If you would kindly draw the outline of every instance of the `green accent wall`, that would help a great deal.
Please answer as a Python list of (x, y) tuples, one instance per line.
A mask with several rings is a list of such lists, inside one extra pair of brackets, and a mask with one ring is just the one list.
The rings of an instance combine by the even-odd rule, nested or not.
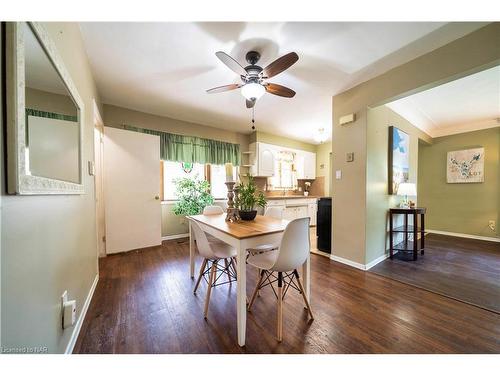
[[(499, 148), (500, 144), (500, 127), (489, 129), (435, 138), (431, 147), (424, 145), (419, 145), (419, 180), (418, 189), (419, 205), (427, 207), (426, 224), (427, 228), (435, 230), (489, 237), (499, 237), (500, 184)], [(446, 183), (446, 172), (447, 152), (472, 148), (485, 147), (485, 163), (484, 176), (486, 180), (482, 183), (452, 184)], [(492, 231), (488, 226), (489, 220), (496, 220), (496, 232)]]
[[(399, 205), (402, 200), (401, 196), (388, 194), (388, 169), (389, 127), (394, 126), (407, 133), (410, 137), (409, 154), (409, 182), (419, 185), (418, 174), (418, 160), (419, 142), (432, 143), (432, 138), (386, 106), (380, 106), (375, 108), (367, 110), (367, 141), (366, 186), (366, 207), (367, 211), (366, 230), (366, 252), (365, 265), (386, 254), (389, 247), (388, 220), (388, 209)], [(416, 196), (408, 198), (415, 200)], [(420, 205), (420, 196), (418, 201)]]
[(263, 132), (261, 131), (257, 131), (252, 133), (250, 137), (250, 142), (261, 142), (269, 144), (292, 148), (298, 149), (311, 152), (316, 152), (316, 145), (288, 138), (281, 136)]

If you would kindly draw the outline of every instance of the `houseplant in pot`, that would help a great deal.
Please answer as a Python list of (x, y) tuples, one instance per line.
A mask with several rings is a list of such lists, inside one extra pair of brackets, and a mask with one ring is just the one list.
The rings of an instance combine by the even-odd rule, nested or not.
[(252, 176), (248, 175), (248, 183), (241, 182), (238, 188), (235, 201), (235, 205), (239, 211), (240, 218), (247, 221), (254, 220), (257, 214), (256, 206), (265, 207), (267, 203), (263, 193), (260, 191), (258, 191)]
[(213, 205), (214, 199), (210, 192), (210, 185), (207, 181), (194, 178), (185, 177), (174, 180), (176, 191), (177, 200), (173, 207), (173, 213), (179, 216), (196, 215), (201, 214), (205, 206)]

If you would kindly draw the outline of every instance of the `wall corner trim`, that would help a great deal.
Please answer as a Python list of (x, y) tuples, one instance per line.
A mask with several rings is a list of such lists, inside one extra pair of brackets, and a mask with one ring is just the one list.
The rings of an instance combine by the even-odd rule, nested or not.
[(99, 279), (99, 274), (97, 274), (94, 279), (93, 283), (90, 289), (82, 309), (81, 313), (75, 326), (67, 346), (65, 350), (64, 354), (72, 354), (75, 345), (78, 337), (89, 306), (91, 301)]
[(367, 271), (379, 263), (383, 261), (388, 258), (389, 258), (389, 253), (385, 253), (372, 261), (366, 264), (363, 264), (352, 261), (338, 256), (332, 255), (330, 257), (331, 260), (339, 262), (358, 269), (365, 271)]
[(500, 242), (500, 238), (496, 237), (491, 237), (474, 235), (468, 234), (451, 232), (435, 230), (431, 229), (426, 229), (426, 232), (431, 233), (450, 236), (465, 238), (481, 240), (495, 242)]

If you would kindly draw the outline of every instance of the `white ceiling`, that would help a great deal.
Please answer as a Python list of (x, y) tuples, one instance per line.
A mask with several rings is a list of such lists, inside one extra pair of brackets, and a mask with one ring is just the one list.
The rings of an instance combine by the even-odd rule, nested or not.
[(246, 133), (251, 131), (251, 110), (247, 110), (239, 90), (207, 95), (204, 90), (217, 86), (239, 82), (239, 78), (216, 58), (215, 52), (220, 50), (230, 54), (245, 67), (244, 54), (250, 50), (258, 50), (262, 56), (259, 65), (264, 66), (283, 54), (294, 51), (299, 55), (299, 61), (285, 72), (269, 80), (289, 87), (296, 91), (297, 95), (291, 99), (265, 94), (257, 103), (255, 111), (257, 129), (313, 143), (316, 131), (321, 128), (331, 130), (331, 96), (445, 44), (484, 25), (480, 23), (345, 23), (334, 22), (330, 23), (80, 23), (87, 51), (103, 102), (155, 114)]
[(386, 105), (432, 137), (436, 137), (499, 126), (500, 110), (500, 65), (483, 71), (398, 100)]

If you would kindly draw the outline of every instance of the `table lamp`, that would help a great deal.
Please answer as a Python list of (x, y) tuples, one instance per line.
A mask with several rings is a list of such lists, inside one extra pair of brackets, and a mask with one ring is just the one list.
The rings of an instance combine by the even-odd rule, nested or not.
[(401, 205), (402, 208), (407, 208), (411, 205), (409, 205), (408, 196), (417, 196), (416, 187), (414, 183), (400, 183), (397, 191), (397, 195), (405, 197)]

